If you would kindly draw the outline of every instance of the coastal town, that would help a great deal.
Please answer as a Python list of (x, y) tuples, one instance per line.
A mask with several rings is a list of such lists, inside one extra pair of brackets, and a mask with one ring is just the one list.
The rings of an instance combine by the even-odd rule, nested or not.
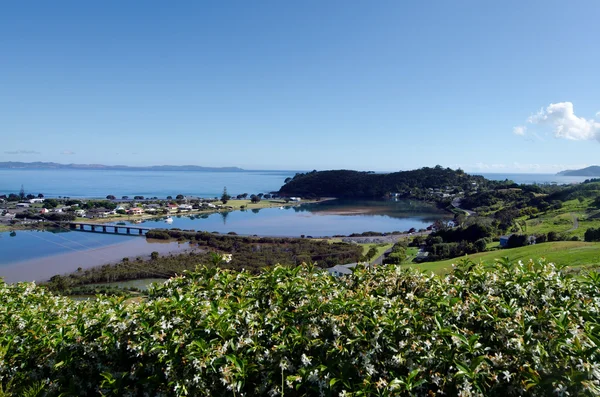
[(313, 203), (321, 200), (308, 199), (303, 200), (299, 197), (281, 197), (274, 193), (240, 194), (233, 197), (226, 194), (220, 198), (203, 198), (192, 196), (178, 195), (174, 198), (170, 196), (165, 199), (136, 196), (131, 199), (126, 196), (119, 199), (112, 195), (108, 195), (105, 199), (78, 199), (66, 197), (54, 198), (45, 198), (43, 194), (34, 195), (0, 195), (0, 227), (9, 228), (31, 227), (44, 222), (57, 222), (86, 221), (94, 223), (102, 223), (125, 220), (134, 221), (177, 215), (189, 215), (240, 210), (255, 210), (265, 208), (294, 206), (303, 203)]

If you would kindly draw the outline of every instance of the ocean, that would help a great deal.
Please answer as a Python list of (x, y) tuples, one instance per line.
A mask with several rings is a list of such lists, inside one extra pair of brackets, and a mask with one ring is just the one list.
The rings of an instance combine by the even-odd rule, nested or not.
[(0, 169), (0, 194), (18, 193), (22, 185), (27, 195), (42, 193), (46, 197), (103, 198), (111, 194), (118, 198), (125, 196), (133, 197), (137, 195), (162, 198), (179, 195), (205, 197), (220, 197), (225, 187), (230, 195), (267, 193), (278, 189), (283, 185), (286, 178), (294, 176), (297, 171), (254, 171), (232, 172), (190, 171), (128, 171), (106, 170), (38, 170)]
[[(293, 177), (297, 171), (252, 171), (230, 172), (198, 171), (127, 171), (105, 170), (46, 170), (0, 169), (0, 194), (18, 193), (22, 186), (27, 194), (43, 193), (45, 197), (101, 198), (111, 195), (118, 197), (140, 195), (146, 197), (164, 198), (169, 195), (174, 197), (179, 194), (202, 197), (219, 197), (226, 186), (229, 195), (266, 193), (279, 190), (287, 177)], [(496, 180), (508, 179), (520, 184), (547, 183), (569, 184), (582, 182), (590, 177), (569, 177), (550, 174), (520, 174), (478, 173), (489, 179)]]

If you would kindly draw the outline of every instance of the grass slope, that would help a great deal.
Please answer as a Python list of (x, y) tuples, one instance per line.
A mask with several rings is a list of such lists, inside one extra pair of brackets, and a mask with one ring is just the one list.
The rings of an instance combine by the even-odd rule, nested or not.
[(545, 258), (550, 262), (558, 264), (569, 264), (570, 267), (575, 267), (587, 265), (600, 265), (600, 243), (595, 243), (568, 241), (561, 241), (559, 242), (550, 242), (517, 248), (497, 250), (489, 252), (485, 252), (447, 260), (435, 262), (429, 262), (411, 265), (420, 269), (437, 273), (444, 273), (448, 272), (452, 265), (464, 258), (468, 258), (476, 262), (492, 263), (497, 258), (509, 257), (513, 261), (527, 261), (532, 258)]

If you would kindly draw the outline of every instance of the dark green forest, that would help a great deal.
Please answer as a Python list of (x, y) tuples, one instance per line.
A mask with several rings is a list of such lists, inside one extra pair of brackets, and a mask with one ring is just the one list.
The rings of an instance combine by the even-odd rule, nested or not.
[(401, 196), (414, 197), (427, 194), (429, 189), (446, 188), (450, 191), (469, 191), (478, 186), (487, 185), (488, 181), (483, 176), (473, 176), (465, 173), (461, 170), (454, 170), (437, 166), (433, 168), (427, 167), (415, 170), (383, 174), (379, 173), (344, 170), (318, 171), (297, 174), (283, 185), (278, 193), (285, 196), (320, 197), (328, 196), (343, 198), (378, 198), (397, 193)]

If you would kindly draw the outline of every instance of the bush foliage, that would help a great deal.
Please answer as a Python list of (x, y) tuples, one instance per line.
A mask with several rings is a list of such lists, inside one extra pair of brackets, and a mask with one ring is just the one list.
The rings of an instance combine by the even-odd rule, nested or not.
[(127, 302), (120, 298), (99, 297), (91, 301), (75, 301), (54, 295), (32, 283), (0, 284), (0, 390), (19, 396), (34, 386), (47, 395), (271, 395), (377, 396), (396, 395), (495, 395), (499, 396), (598, 395), (600, 376), (599, 344), (600, 273), (574, 277), (547, 263), (512, 264), (503, 260), (490, 269), (465, 261), (444, 278), (387, 265), (370, 272), (359, 268), (352, 275), (337, 279), (312, 266), (277, 267), (258, 274), (204, 267), (171, 279), (150, 292), (146, 301)]

